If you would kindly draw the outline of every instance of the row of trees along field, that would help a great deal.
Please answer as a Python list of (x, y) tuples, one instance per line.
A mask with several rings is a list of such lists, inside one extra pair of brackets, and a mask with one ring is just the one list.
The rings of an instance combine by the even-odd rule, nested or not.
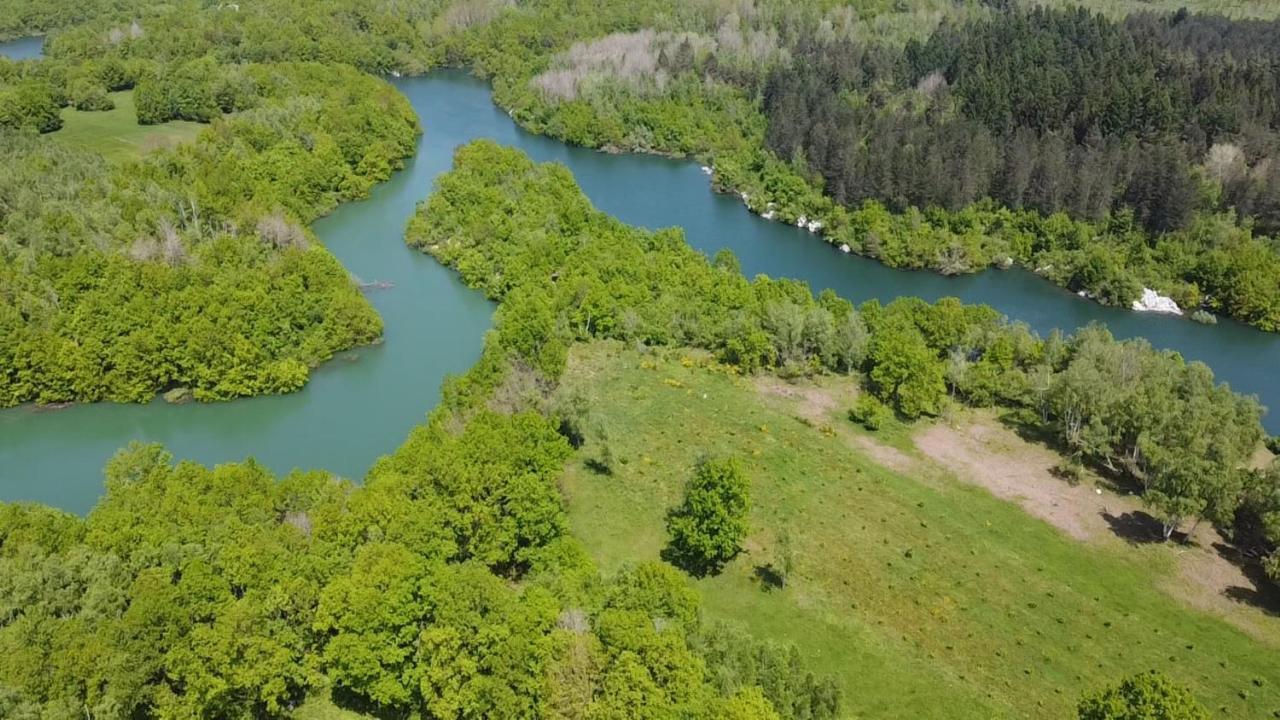
[(0, 256), (0, 404), (97, 400), (144, 401), (168, 387), (189, 387), (200, 400), (298, 389), (313, 366), (340, 350), (378, 338), (382, 323), (339, 263), (314, 241), (304, 224), (346, 200), (359, 197), (390, 174), (414, 148), (418, 122), (406, 100), (386, 83), (345, 66), (305, 64), (219, 66), (207, 59), (137, 79), (138, 112), (157, 122), (175, 118), (215, 120), (193, 143), (154, 151), (141, 160), (113, 167), (94, 155), (68, 150), (49, 138), (23, 129), (0, 131)]
[[(1248, 550), (1267, 557), (1271, 571), (1280, 577), (1275, 549), (1280, 538), (1280, 465), (1263, 471), (1246, 469), (1263, 436), (1258, 402), (1215, 382), (1209, 368), (1138, 340), (1117, 341), (1102, 328), (1089, 327), (1070, 337), (1055, 332), (1044, 339), (988, 308), (945, 299), (935, 304), (903, 298), (884, 307), (873, 300), (857, 308), (827, 290), (815, 298), (804, 283), (766, 278), (744, 279), (730, 253), (720, 253), (712, 263), (686, 245), (678, 230), (650, 232), (628, 227), (592, 208), (563, 166), (533, 164), (520, 152), (481, 141), (459, 150), (453, 171), (439, 180), (437, 190), (409, 224), (408, 241), (460, 272), (464, 280), (502, 302), (496, 316), (496, 330), (479, 368), (448, 392), (465, 396), (485, 393), (504, 382), (539, 386), (531, 377), (559, 378), (571, 343), (588, 338), (613, 338), (642, 344), (703, 347), (745, 372), (766, 368), (787, 376), (819, 372), (862, 373), (877, 401), (906, 418), (939, 414), (949, 402), (1013, 408), (1028, 429), (1048, 436), (1074, 460), (1097, 466), (1133, 485), (1171, 535), (1194, 521), (1211, 520)], [(526, 373), (504, 377), (503, 356), (511, 356)], [(508, 387), (503, 396), (523, 395)]]

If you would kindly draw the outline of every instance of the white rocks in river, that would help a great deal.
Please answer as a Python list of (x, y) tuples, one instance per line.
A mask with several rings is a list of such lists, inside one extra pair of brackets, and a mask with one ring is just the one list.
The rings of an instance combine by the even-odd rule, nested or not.
[(1154, 290), (1144, 287), (1142, 296), (1139, 300), (1135, 300), (1132, 305), (1133, 311), (1165, 313), (1179, 315), (1184, 314), (1175, 301), (1168, 297), (1161, 295)]
[(774, 210), (770, 209), (761, 214), (761, 217), (767, 220), (772, 220), (776, 218), (776, 213)]
[(713, 174), (713, 168), (703, 165), (705, 166), (701, 166), (701, 171), (705, 174), (709, 176)]
[(1092, 295), (1089, 291), (1082, 289), (1076, 293), (1079, 297), (1087, 299), (1092, 299)]
[(851, 247), (847, 244), (842, 244), (839, 248), (841, 252), (842, 252), (847, 254), (851, 252)]
[(813, 220), (805, 224), (805, 228), (812, 233), (816, 233), (822, 229), (823, 223), (817, 220)]
[(796, 223), (796, 227), (806, 227), (808, 223), (808, 219), (807, 216), (802, 215), (797, 218)]

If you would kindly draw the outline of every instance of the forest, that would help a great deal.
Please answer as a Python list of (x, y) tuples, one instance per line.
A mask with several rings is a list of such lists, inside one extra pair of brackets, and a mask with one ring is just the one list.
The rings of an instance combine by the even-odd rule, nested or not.
[[(819, 230), (827, 241), (897, 266), (961, 273), (1017, 263), (1102, 302), (1125, 306), (1150, 287), (1194, 308), (1280, 331), (1280, 23), (1186, 13), (1117, 16), (999, 1), (891, 3), (671, 0), (245, 3), (0, 0), (0, 38), (50, 32), (44, 60), (0, 62), (0, 398), (0, 405), (149, 401), (165, 390), (207, 401), (297, 390), (334, 353), (379, 340), (383, 324), (355, 281), (306, 226), (386, 179), (411, 155), (421, 129), (406, 99), (378, 74), (465, 66), (493, 83), (495, 100), (527, 129), (592, 148), (698, 157), (756, 213)], [(1210, 368), (1095, 326), (1042, 337), (991, 309), (951, 299), (853, 303), (793, 280), (745, 276), (731, 253), (703, 257), (677, 231), (632, 228), (592, 207), (568, 171), (485, 141), (463, 147), (408, 225), (405, 239), (498, 303), (479, 362), (444, 385), (442, 403), (358, 484), (318, 470), (276, 476), (253, 460), (208, 468), (140, 443), (121, 450), (105, 467), (105, 495), (85, 518), (32, 504), (0, 503), (0, 716), (13, 719), (290, 717), (316, 699), (375, 717), (727, 718), (843, 718), (849, 705), (824, 663), (703, 616), (695, 583), (742, 552), (752, 491), (736, 458), (703, 457), (665, 516), (674, 565), (652, 561), (604, 573), (569, 527), (561, 474), (595, 432), (582, 401), (560, 390), (574, 346), (608, 340), (642, 351), (698, 349), (732, 377), (855, 377), (865, 389), (848, 418), (866, 430), (945, 416), (955, 408), (997, 408), (1023, 431), (1063, 451), (1062, 478), (1095, 472), (1138, 497), (1168, 542), (1210, 524), (1273, 580), (1280, 580), (1280, 464), (1255, 465), (1264, 408), (1216, 380)], [(119, 163), (56, 142), (64, 110), (105, 111), (118, 91), (131, 91), (138, 124), (193, 121), (205, 126), (194, 140)], [(1186, 690), (1140, 667), (1079, 699), (1080, 718), (1209, 717)], [(612, 458), (592, 458), (607, 478)]]
[[(1275, 20), (1234, 20), (1190, 13), (1109, 18), (1085, 10), (957, 5), (927, 14), (766, 2), (730, 7), (709, 0), (692, 4), (540, 2), (516, 9), (496, 0), (470, 0), (403, 12), (391, 5), (323, 3), (302, 9), (268, 1), (236, 10), (189, 4), (89, 3), (72, 9), (18, 2), (7, 34), (53, 28), (43, 61), (0, 62), (0, 127), (18, 135), (57, 131), (61, 108), (108, 109), (108, 92), (132, 89), (139, 123), (191, 120), (219, 127), (195, 144), (109, 172), (143, 178), (177, 158), (234, 142), (227, 134), (249, 132), (236, 117), (270, 117), (283, 145), (251, 163), (264, 166), (299, 155), (288, 143), (324, 126), (336, 145), (303, 146), (311, 178), (281, 177), (260, 167), (244, 171), (279, 186), (254, 200), (257, 207), (231, 210), (231, 198), (181, 196), (171, 189), (151, 206), (171, 208), (165, 217), (86, 217), (115, 184), (42, 139), (5, 141), (5, 153), (35, 154), (60, 169), (35, 186), (13, 172), (2, 212), (6, 290), (0, 321), (6, 329), (0, 403), (145, 399), (157, 392), (183, 387), (204, 400), (292, 390), (304, 383), (309, 369), (335, 352), (378, 338), (378, 321), (320, 247), (286, 273), (254, 256), (260, 244), (300, 246), (296, 229), (388, 175), (411, 150), (413, 119), (394, 91), (342, 64), (367, 72), (420, 72), (443, 65), (465, 65), (494, 82), (495, 99), (528, 129), (591, 147), (698, 156), (715, 169), (715, 186), (740, 193), (753, 212), (815, 229), (829, 242), (901, 267), (964, 273), (1016, 263), (1099, 302), (1127, 307), (1151, 287), (1205, 321), (1223, 314), (1271, 331), (1280, 326), (1280, 257), (1273, 237), (1280, 200)], [(200, 303), (219, 307), (234, 325), (260, 313), (290, 334), (283, 344), (246, 330), (210, 338), (194, 326), (167, 337), (101, 330), (106, 321), (69, 319), (121, 312), (120, 297), (108, 303), (97, 286), (63, 282), (79, 273), (119, 278), (108, 286), (152, 284), (163, 298), (128, 313)], [(372, 100), (308, 115), (272, 89), (268, 73), (298, 72), (297, 62), (318, 62), (341, 78), (306, 91), (328, 96), (359, 85)], [(252, 287), (317, 284), (327, 300), (237, 294), (199, 257), (210, 240), (257, 274)], [(60, 251), (31, 247), (21, 234), (39, 226), (58, 227)], [(144, 369), (131, 359), (145, 345), (167, 358)], [(275, 19), (283, 14), (299, 19), (282, 33)], [(67, 193), (86, 197), (67, 216)], [(244, 188), (221, 187), (206, 194), (243, 193)], [(304, 255), (278, 246), (266, 254)]]
[(139, 76), (135, 89), (139, 118), (156, 123), (173, 118), (214, 121), (195, 143), (155, 151), (139, 161), (113, 167), (89, 153), (73, 152), (21, 128), (0, 132), (0, 154), (8, 171), (0, 181), (0, 282), (6, 302), (0, 305), (0, 405), (104, 400), (145, 402), (164, 389), (185, 388), (201, 401), (298, 389), (312, 368), (340, 350), (378, 339), (382, 323), (346, 272), (304, 225), (343, 201), (363, 196), (411, 154), (419, 127), (405, 99), (384, 82), (345, 67), (310, 64), (243, 65), (220, 69), (208, 59), (184, 64), (169, 73)]

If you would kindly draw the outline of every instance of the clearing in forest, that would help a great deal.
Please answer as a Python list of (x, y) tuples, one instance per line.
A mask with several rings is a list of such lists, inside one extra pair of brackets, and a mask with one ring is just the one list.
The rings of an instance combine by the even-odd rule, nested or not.
[[(745, 551), (717, 576), (696, 581), (708, 618), (746, 623), (757, 636), (796, 643), (816, 670), (833, 674), (844, 687), (844, 708), (848, 716), (916, 718), (1069, 717), (1080, 694), (1137, 671), (1155, 668), (1191, 688), (1207, 706), (1230, 717), (1270, 717), (1280, 709), (1280, 620), (1255, 607), (1224, 598), (1239, 609), (1197, 602), (1209, 593), (1188, 575), (1184, 549), (1126, 539), (1091, 504), (1076, 510), (1077, 500), (1105, 504), (1113, 517), (1140, 510), (1134, 498), (1094, 491), (1093, 485), (1015, 488), (1016, 479), (1027, 474), (1037, 482), (1062, 482), (1047, 473), (1054, 454), (1023, 441), (985, 413), (966, 413), (955, 425), (892, 426), (870, 436), (843, 417), (858, 388), (853, 379), (827, 377), (790, 385), (776, 378), (740, 377), (694, 351), (638, 352), (618, 343), (600, 342), (574, 347), (563, 391), (582, 393), (589, 402), (587, 442), (562, 479), (573, 530), (607, 573), (628, 562), (656, 559), (665, 543), (664, 512), (676, 504), (700, 454), (741, 457), (752, 483), (751, 531)], [(790, 534), (795, 569), (780, 587), (778, 538)]]
[(132, 90), (108, 94), (116, 106), (110, 111), (83, 111), (67, 108), (62, 111), (63, 127), (50, 136), (70, 147), (100, 154), (112, 162), (119, 162), (134, 159), (157, 147), (174, 145), (194, 139), (204, 125), (187, 121), (174, 121), (153, 125), (141, 125), (137, 123)]

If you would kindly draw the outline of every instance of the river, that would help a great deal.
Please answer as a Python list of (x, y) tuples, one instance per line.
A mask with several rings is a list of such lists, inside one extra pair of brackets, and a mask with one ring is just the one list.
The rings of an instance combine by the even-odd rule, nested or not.
[[(990, 271), (958, 278), (890, 269), (872, 260), (845, 255), (801, 229), (763, 220), (748, 212), (735, 197), (715, 194), (696, 163), (656, 157), (597, 153), (525, 133), (492, 103), (487, 85), (457, 70), (394, 81), (421, 116), (425, 132), (409, 165), (363, 201), (346, 205), (313, 225), (318, 236), (346, 267), (365, 281), (390, 281), (395, 287), (371, 292), (370, 299), (386, 321), (385, 341), (381, 345), (353, 350), (317, 370), (304, 390), (290, 395), (177, 406), (158, 401), (145, 405), (92, 404), (45, 412), (25, 406), (0, 412), (0, 500), (33, 500), (84, 513), (100, 495), (103, 463), (118, 448), (135, 439), (161, 442), (178, 457), (211, 464), (253, 457), (279, 473), (296, 467), (321, 468), (359, 480), (376, 457), (394, 449), (435, 404), (443, 376), (465, 370), (478, 356), (484, 331), (490, 326), (493, 305), (425, 255), (405, 247), (402, 230), (416, 203), (428, 194), (434, 177), (448, 169), (454, 147), (480, 137), (521, 148), (536, 160), (564, 162), (597, 207), (629, 223), (648, 227), (683, 226), (691, 245), (709, 254), (725, 246), (737, 253), (744, 271), (805, 279), (816, 289), (830, 287), (853, 301), (911, 295), (932, 299), (950, 295), (991, 305), (1043, 333), (1055, 328), (1072, 329), (1095, 320), (1104, 322), (1120, 337), (1145, 336), (1156, 346), (1177, 349), (1189, 358), (1205, 361), (1236, 389), (1257, 394), (1267, 403), (1280, 406), (1280, 381), (1271, 370), (1280, 356), (1280, 337), (1227, 321), (1209, 327), (1181, 319), (1106, 308), (1081, 299), (1022, 270)], [(1272, 433), (1280, 429), (1274, 417), (1267, 420)]]

